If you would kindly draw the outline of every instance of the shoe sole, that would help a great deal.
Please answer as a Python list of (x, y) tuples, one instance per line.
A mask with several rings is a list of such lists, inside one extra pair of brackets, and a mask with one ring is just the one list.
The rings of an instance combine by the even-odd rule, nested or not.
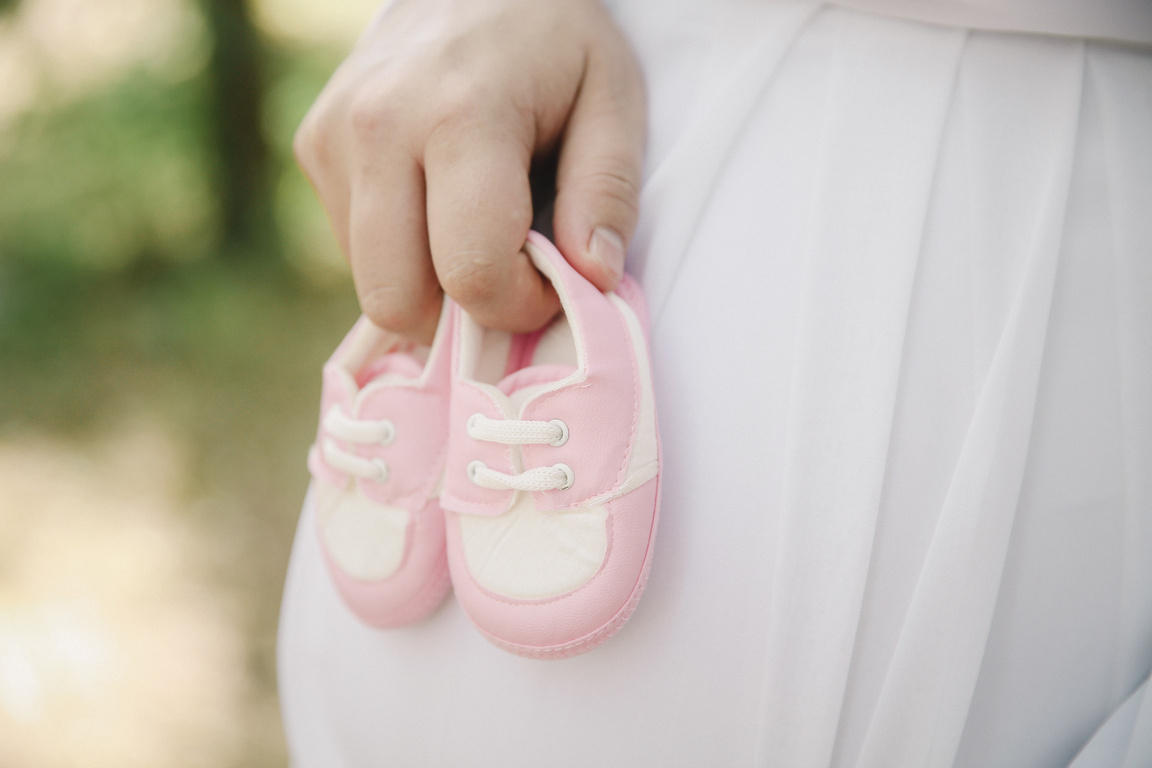
[(382, 620), (376, 620), (364, 615), (353, 606), (356, 601), (346, 596), (340, 582), (358, 581), (344, 573), (336, 564), (322, 543), (323, 534), (317, 517), (315, 525), (315, 531), (323, 560), (341, 601), (354, 616), (366, 625), (379, 629), (393, 629), (417, 622), (432, 614), (447, 597), (452, 588), (446, 548), (441, 550), (430, 575), (423, 585), (395, 610)]
[(446, 554), (442, 554), (435, 575), (426, 582), (423, 588), (384, 622), (368, 622), (371, 626), (382, 629), (393, 629), (418, 622), (429, 616), (444, 602), (451, 590), (451, 583)]
[(655, 512), (645, 555), (638, 580), (625, 604), (610, 621), (587, 635), (566, 643), (543, 647), (518, 644), (494, 636), (478, 626), (476, 627), (485, 638), (502, 649), (523, 657), (545, 660), (556, 660), (568, 658), (582, 654), (595, 648), (615, 635), (631, 617), (646, 587), (650, 570), (656, 532), (658, 528), (662, 483), (658, 483), (655, 504)]

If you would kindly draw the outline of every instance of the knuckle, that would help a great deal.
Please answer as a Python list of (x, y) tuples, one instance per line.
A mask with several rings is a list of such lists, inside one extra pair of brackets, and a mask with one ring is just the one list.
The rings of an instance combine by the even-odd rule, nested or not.
[(471, 72), (452, 70), (443, 76), (439, 85), (432, 115), (433, 126), (437, 128), (445, 126), (466, 126), (478, 122), (490, 108), (494, 101), (489, 92), (489, 87)]
[(403, 334), (418, 328), (426, 318), (426, 308), (418, 295), (413, 291), (394, 286), (376, 286), (360, 295), (361, 311), (378, 327), (398, 333)]
[(440, 282), (446, 293), (465, 309), (470, 310), (486, 307), (494, 302), (498, 297), (502, 282), (502, 273), (501, 262), (486, 252), (475, 250), (457, 252), (446, 261), (451, 265), (440, 275)]
[(640, 190), (638, 180), (639, 176), (638, 171), (625, 162), (617, 161), (602, 166), (585, 177), (581, 185), (591, 195), (610, 201), (611, 205), (630, 217), (635, 217), (638, 213), (638, 203)]
[(349, 106), (349, 122), (353, 136), (361, 143), (373, 143), (379, 141), (393, 131), (397, 124), (398, 112), (402, 111), (399, 105), (401, 99), (393, 91), (380, 88), (366, 88), (361, 90), (352, 97)]

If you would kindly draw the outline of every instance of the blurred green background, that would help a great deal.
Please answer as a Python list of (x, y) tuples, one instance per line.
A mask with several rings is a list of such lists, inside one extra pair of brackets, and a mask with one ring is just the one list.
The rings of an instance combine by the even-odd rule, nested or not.
[(286, 756), (276, 703), (274, 642), (279, 599), (299, 505), (308, 479), (303, 461), (315, 424), (320, 365), (356, 317), (355, 294), (322, 210), (291, 158), (293, 129), (374, 10), (375, 3), (308, 0), (0, 0), (0, 768), (285, 765)]

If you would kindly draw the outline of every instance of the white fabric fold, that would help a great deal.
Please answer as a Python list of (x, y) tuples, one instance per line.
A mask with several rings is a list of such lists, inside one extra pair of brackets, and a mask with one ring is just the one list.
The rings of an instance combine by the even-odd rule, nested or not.
[(649, 586), (631, 621), (611, 642), (584, 656), (548, 665), (512, 656), (487, 645), (452, 602), (422, 625), (383, 634), (354, 624), (327, 583), (306, 505), (281, 614), (280, 681), (288, 736), (297, 768), (378, 766), (750, 766), (778, 768), (1065, 768), (1096, 733), (1122, 733), (1108, 760), (1074, 768), (1133, 768), (1141, 764), (1148, 697), (1131, 698), (1152, 669), (1152, 212), (1152, 56), (1138, 49), (1049, 37), (969, 31), (886, 18), (806, 2), (615, 0), (615, 9), (647, 70), (652, 116), (648, 183), (628, 268), (641, 277), (651, 304), (653, 371), (663, 444), (663, 505)]
[[(1152, 228), (1147, 224), (1152, 206), (1152, 156), (1147, 135), (1138, 126), (1152, 121), (1152, 69), (1147, 58), (1126, 50), (1088, 58), (1086, 76), (1094, 97), (1107, 178), (1099, 194), (1109, 202), (1114, 266), (1112, 285), (1116, 299), (1116, 323), (1119, 328), (1142, 329), (1140, 333), (1123, 337), (1118, 352), (1120, 419), (1126, 428), (1120, 457), (1124, 534), (1121, 620), (1123, 624), (1113, 696), (1122, 695), (1127, 681), (1148, 670), (1138, 662), (1148, 650), (1144, 645), (1152, 635), (1152, 581), (1152, 523), (1147, 512), (1152, 508), (1152, 401), (1147, 388), (1152, 379), (1152, 243)], [(1142, 89), (1145, 99), (1131, 97)]]
[[(975, 406), (865, 741), (856, 764), (862, 768), (940, 768), (952, 765), (967, 717), (994, 612), (1029, 448), (1033, 415), (1059, 255), (1079, 117), (1083, 61), (1081, 45), (1073, 43), (1068, 51), (1053, 46), (1047, 61), (1013, 62), (1011, 49), (983, 51), (996, 65), (997, 79), (982, 76), (976, 63), (972, 84), (962, 77), (954, 104), (953, 132), (946, 137), (941, 163), (953, 165), (940, 174), (942, 185), (956, 179), (966, 189), (941, 193), (949, 202), (928, 217), (935, 236), (925, 246), (925, 259), (941, 239), (962, 239), (963, 231), (990, 219), (963, 215), (974, 206), (1011, 205), (1014, 214), (1013, 227), (1025, 236), (973, 237), (968, 243), (988, 242), (990, 258), (1021, 261), (1025, 267), (978, 393)], [(1017, 146), (1014, 155), (1031, 189), (1012, 188), (1012, 200), (998, 199), (997, 173), (980, 179), (978, 159), (969, 156), (973, 137), (965, 132), (972, 113), (1025, 123), (1019, 134), (1032, 137), (1028, 146)], [(1035, 87), (1034, 73), (1042, 69), (1051, 86), (1025, 116), (999, 109)], [(982, 255), (973, 250), (953, 249), (952, 257), (973, 261)], [(1020, 253), (991, 243), (1010, 246), (1022, 240)]]
[(1145, 768), (1152, 763), (1152, 696), (1149, 692), (1149, 683), (1146, 679), (1141, 686), (1113, 712), (1094, 734), (1092, 738), (1077, 755), (1068, 768)]
[(905, 328), (937, 156), (964, 33), (939, 29), (913, 36), (900, 24), (858, 16), (821, 18), (823, 46), (807, 55), (829, 57), (823, 80), (809, 83), (824, 114), (817, 114), (816, 187), (807, 218), (813, 222), (806, 254), (807, 273), (791, 414), (775, 572), (768, 590), (772, 619), (766, 643), (765, 699), (758, 765), (826, 766), (831, 758), (852, 657), (885, 474), (888, 441), (901, 365)]
[(1152, 45), (1152, 5), (1144, 0), (1048, 0), (1042, 3), (1031, 0), (831, 0), (837, 4), (863, 11), (938, 24), (993, 31), (1064, 35)]
[(710, 83), (709, 94), (693, 112), (693, 117), (672, 149), (645, 181), (640, 200), (641, 216), (633, 237), (629, 269), (645, 286), (652, 323), (658, 320), (671, 287), (677, 278), (685, 251), (692, 241), (698, 223), (717, 180), (771, 79), (771, 75), (796, 37), (820, 8), (815, 2), (784, 5), (782, 12), (762, 18), (758, 38), (730, 71), (717, 72), (719, 83)]

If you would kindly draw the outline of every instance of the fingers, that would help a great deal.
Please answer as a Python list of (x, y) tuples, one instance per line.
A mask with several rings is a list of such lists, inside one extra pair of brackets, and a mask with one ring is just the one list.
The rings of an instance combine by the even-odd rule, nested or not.
[(350, 101), (348, 127), (350, 139), (348, 254), (361, 309), (377, 326), (429, 344), (433, 337), (440, 309), (439, 288), (430, 265), (423, 204), (424, 180), (388, 92), (365, 89)]
[[(294, 138), (294, 150), (299, 163), (321, 199), (342, 251), (348, 257), (361, 309), (379, 327), (431, 344), (440, 312), (440, 291), (430, 262), (424, 211), (424, 185), (422, 171), (391, 116), (385, 99), (370, 91), (355, 98), (341, 93), (321, 97), (303, 121)], [(334, 120), (332, 115), (347, 115), (347, 120)]]
[(596, 51), (588, 60), (582, 86), (563, 137), (557, 181), (558, 190), (553, 224), (558, 246), (578, 272), (603, 291), (615, 288), (623, 271), (627, 243), (636, 228), (646, 128), (645, 96), (639, 71), (622, 39), (620, 45)]
[(318, 196), (328, 217), (342, 252), (349, 254), (348, 230), (349, 221), (350, 191), (346, 176), (341, 171), (347, 164), (347, 158), (340, 143), (333, 140), (333, 133), (320, 117), (323, 105), (319, 100), (309, 112), (296, 131), (293, 142), (293, 151), (299, 165)]
[(424, 208), (424, 182), (421, 170), (411, 157), (393, 157), (380, 164), (361, 165), (353, 184), (350, 218), (350, 262), (361, 310), (378, 326), (429, 344), (433, 339), (440, 312), (440, 288), (429, 256)]
[(522, 332), (538, 329), (557, 313), (560, 304), (552, 286), (540, 275), (522, 249), (533, 218), (528, 174), (533, 142), (529, 127), (507, 117), (510, 111), (492, 116), (445, 121), (429, 138), (425, 151), (425, 175), (427, 186), (427, 219), (433, 264), (443, 289), (480, 324), (500, 330)]
[(464, 2), (432, 12), (424, 3), (393, 3), (326, 87), (297, 136), (296, 153), (323, 202), (350, 263), (362, 309), (377, 325), (416, 338), (430, 341), (439, 313), (441, 292), (449, 294), (480, 323), (503, 330), (528, 331), (542, 326), (559, 310), (556, 293), (521, 250), (533, 217), (528, 172), (533, 155), (560, 145), (554, 229), (557, 245), (577, 270), (604, 291), (615, 287), (622, 271), (626, 244), (635, 229), (645, 127), (643, 89), (637, 65), (613, 22), (594, 0), (542, 5), (528, 0), (500, 0), (490, 3)]

